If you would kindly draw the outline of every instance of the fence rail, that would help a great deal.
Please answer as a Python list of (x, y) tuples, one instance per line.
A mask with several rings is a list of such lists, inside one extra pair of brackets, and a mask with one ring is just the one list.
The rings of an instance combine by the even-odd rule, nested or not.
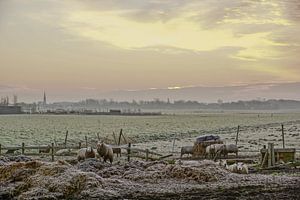
[[(23, 143), (19, 146), (4, 146), (0, 144), (0, 155), (4, 154), (3, 153), (3, 150), (6, 150), (5, 154), (11, 154), (15, 152), (16, 151), (21, 150), (21, 154), (23, 155), (34, 156), (51, 156), (51, 160), (54, 161), (55, 156), (65, 156), (65, 154), (57, 154), (55, 153), (59, 150), (66, 149), (71, 149), (76, 150), (82, 148), (82, 146), (80, 142), (79, 145), (67, 146), (64, 145), (54, 146), (54, 143), (51, 143), (51, 145), (25, 145), (25, 143)], [(131, 147), (131, 143), (127, 144), (129, 145), (122, 145), (120, 146), (112, 145), (113, 148), (118, 148), (126, 150), (127, 152), (128, 161), (130, 161), (131, 156), (132, 157), (136, 157), (146, 159), (146, 161), (151, 160), (157, 160), (166, 158), (172, 156), (172, 154), (167, 155), (163, 155), (149, 150), (150, 149), (143, 149)], [(37, 153), (33, 152), (27, 152), (24, 150), (44, 150)], [(76, 153), (70, 151), (67, 155), (76, 155)], [(158, 158), (154, 158), (150, 156), (158, 156)], [(48, 150), (48, 152), (42, 152), (45, 151)], [(141, 153), (145, 155), (140, 155)]]

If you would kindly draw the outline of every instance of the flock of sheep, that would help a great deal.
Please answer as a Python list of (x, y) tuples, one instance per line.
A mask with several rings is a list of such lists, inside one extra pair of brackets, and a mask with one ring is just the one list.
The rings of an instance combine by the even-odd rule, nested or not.
[[(225, 157), (227, 157), (229, 153), (235, 153), (237, 157), (238, 153), (238, 149), (237, 145), (233, 144), (213, 144), (208, 146), (207, 146), (205, 150), (205, 155), (204, 153), (205, 158), (213, 158), (217, 155), (222, 155)], [(185, 146), (181, 148), (181, 159), (184, 154), (189, 154), (193, 155), (194, 147), (192, 146)]]
[[(98, 141), (96, 150), (95, 151), (92, 147), (82, 148), (78, 151), (77, 156), (78, 161), (84, 160), (90, 158), (102, 157), (105, 163), (108, 159), (111, 164), (112, 164), (115, 152), (118, 156), (120, 152), (121, 154), (121, 149), (119, 148), (113, 148), (109, 145), (108, 145), (103, 142), (99, 142)], [(214, 144), (207, 147), (206, 148), (206, 154), (209, 156), (213, 156), (217, 154), (218, 153), (220, 153), (226, 156), (229, 153), (238, 153), (238, 149), (236, 145), (231, 144), (227, 145), (221, 144)], [(234, 173), (247, 174), (248, 174), (248, 166), (245, 164), (240, 162), (232, 164), (233, 165), (228, 165), (226, 160), (221, 160), (217, 162), (220, 166)], [(188, 153), (192, 154), (192, 149), (189, 145), (189, 147), (182, 147), (181, 152), (181, 156)]]
[[(227, 157), (229, 153), (233, 153), (237, 155), (236, 156), (238, 155), (238, 149), (237, 145), (233, 144), (213, 144), (206, 147), (204, 157), (207, 158), (216, 158), (216, 156), (220, 155), (224, 155), (222, 156)], [(249, 173), (248, 166), (245, 164), (241, 162), (238, 162), (231, 165), (228, 165), (226, 160), (221, 160), (217, 163), (221, 166), (234, 173), (247, 174)], [(185, 146), (181, 148), (181, 154), (180, 158), (182, 158), (182, 156), (186, 154), (190, 154), (193, 155), (193, 150), (194, 150), (193, 146)]]
[(108, 159), (111, 164), (113, 161), (114, 155), (114, 151), (112, 150), (115, 150), (115, 152), (118, 156), (120, 152), (121, 154), (121, 150), (120, 148), (116, 148), (114, 149), (110, 146), (106, 144), (103, 142), (98, 142), (97, 145), (96, 152), (92, 147), (82, 148), (80, 149), (77, 154), (77, 160), (79, 161), (84, 160), (88, 158), (91, 158), (102, 157), (104, 162), (106, 162)]

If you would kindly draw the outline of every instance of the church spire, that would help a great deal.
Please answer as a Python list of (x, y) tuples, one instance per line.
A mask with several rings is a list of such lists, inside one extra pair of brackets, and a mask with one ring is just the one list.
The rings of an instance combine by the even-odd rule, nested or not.
[(43, 104), (46, 105), (47, 104), (46, 95), (45, 91), (44, 91)]

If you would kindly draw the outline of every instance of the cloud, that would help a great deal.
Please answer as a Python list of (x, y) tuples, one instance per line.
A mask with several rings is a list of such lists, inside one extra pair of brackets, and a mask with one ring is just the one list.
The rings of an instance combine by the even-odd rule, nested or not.
[(226, 0), (192, 0), (188, 1), (176, 0), (149, 0), (75, 1), (45, 1), (41, 2), (33, 0), (23, 1), (12, 0), (0, 2), (0, 52), (1, 68), (5, 73), (0, 74), (2, 82), (23, 84), (32, 87), (36, 85), (49, 85), (57, 87), (72, 85), (79, 90), (83, 86), (106, 91), (110, 90), (131, 88), (135, 89), (148, 88), (165, 88), (169, 86), (196, 85), (212, 85), (231, 84), (235, 82), (284, 81), (300, 81), (299, 65), (300, 39), (299, 1), (293, 0), (242, 0), (238, 1)]
[[(282, 38), (281, 30), (286, 30), (284, 36), (289, 35), (289, 32), (295, 30), (295, 21), (291, 20), (299, 16), (296, 11), (300, 9), (297, 2), (292, 3), (289, 1), (253, 1), (245, 0), (237, 1), (225, 0), (221, 2), (216, 0), (193, 1), (185, 1), (173, 0), (161, 1), (157, 0), (143, 1), (132, 0), (126, 1), (114, 0), (116, 1), (74, 1), (73, 4), (63, 3), (55, 9), (51, 6), (50, 12), (38, 12), (29, 16), (46, 23), (56, 23), (66, 33), (75, 37), (80, 37), (86, 40), (102, 42), (104, 44), (108, 44), (114, 47), (129, 50), (145, 49), (167, 53), (183, 53), (180, 51), (167, 51), (177, 49), (192, 51), (211, 51), (226, 47), (241, 47), (240, 51), (233, 55), (228, 55), (232, 58), (247, 61), (255, 61), (263, 59), (275, 59), (284, 55), (276, 46), (290, 46), (292, 41), (287, 41)], [(167, 48), (155, 48), (160, 46), (169, 47)], [(287, 14), (290, 10), (294, 14)], [(51, 15), (51, 10), (55, 11)]]

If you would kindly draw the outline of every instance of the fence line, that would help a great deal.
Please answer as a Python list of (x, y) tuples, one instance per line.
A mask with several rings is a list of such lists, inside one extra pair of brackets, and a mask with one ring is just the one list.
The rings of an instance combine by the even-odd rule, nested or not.
[[(64, 156), (66, 155), (62, 155), (56, 154), (56, 151), (64, 149), (72, 149), (76, 150), (81, 148), (81, 144), (79, 141), (79, 145), (75, 146), (66, 146), (64, 145), (54, 146), (54, 143), (51, 143), (51, 145), (30, 145), (26, 146), (25, 143), (22, 143), (21, 146), (10, 146), (6, 147), (1, 144), (0, 145), (0, 155), (4, 154), (3, 153), (2, 150), (7, 150), (6, 154), (14, 153), (14, 151), (16, 151), (21, 150), (21, 154), (23, 155), (34, 156), (51, 156), (51, 161), (54, 161), (55, 156)], [(127, 145), (115, 146), (117, 145), (112, 145), (113, 148), (118, 148), (126, 150), (127, 152), (128, 161), (130, 161), (131, 156), (132, 157), (136, 157), (146, 159), (146, 161), (151, 160), (157, 160), (166, 158), (172, 156), (172, 154), (167, 155), (163, 155), (149, 150), (150, 149), (143, 149), (131, 147), (131, 143), (129, 143), (127, 147)], [(29, 152), (25, 152), (25, 150), (46, 150), (50, 151), (46, 153), (40, 151), (37, 153)], [(68, 155), (77, 155), (74, 153), (69, 151)], [(141, 153), (145, 154), (145, 156), (137, 155), (137, 153)], [(150, 155), (157, 156), (158, 156), (158, 158), (154, 158)]]

